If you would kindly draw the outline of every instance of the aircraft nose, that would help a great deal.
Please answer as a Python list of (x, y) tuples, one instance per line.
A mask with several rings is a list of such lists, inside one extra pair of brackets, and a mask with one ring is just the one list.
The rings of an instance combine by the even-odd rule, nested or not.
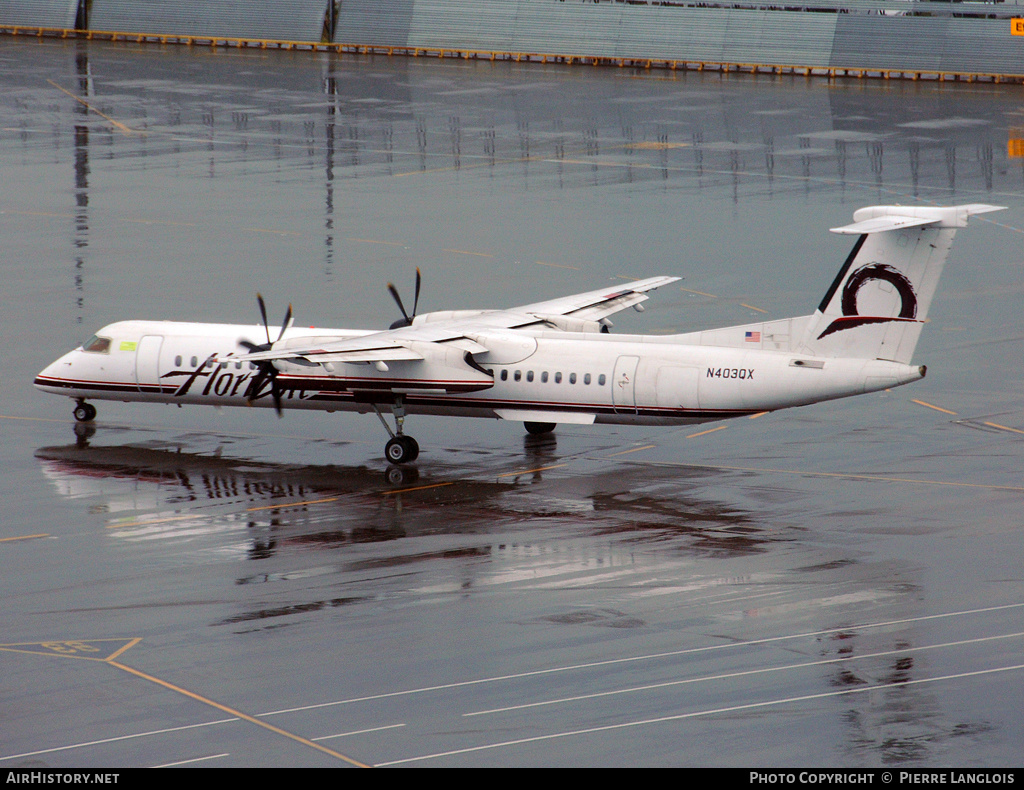
[(73, 352), (69, 352), (45, 367), (36, 377), (33, 383), (35, 387), (46, 390), (52, 388), (59, 383), (62, 379), (66, 378), (71, 369)]

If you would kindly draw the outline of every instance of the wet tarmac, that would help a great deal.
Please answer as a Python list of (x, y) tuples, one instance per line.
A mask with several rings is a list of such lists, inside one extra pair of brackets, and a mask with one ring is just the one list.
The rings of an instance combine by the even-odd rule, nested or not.
[[(1020, 763), (1024, 614), (1022, 303), (1024, 288), (1024, 159), (1010, 157), (1011, 141), (1024, 137), (1024, 101), (1017, 86), (754, 77), (11, 39), (0, 48), (0, 238), (7, 372), (0, 380), (0, 595), (0, 766), (1010, 766)], [(667, 333), (810, 312), (847, 254), (849, 240), (827, 233), (863, 205), (898, 202), (1006, 204), (959, 234), (915, 358), (930, 368), (926, 380), (889, 392), (697, 428), (561, 427), (553, 438), (524, 437), (519, 423), (413, 417), (406, 425), (424, 450), (416, 464), (399, 471), (380, 457), (386, 435), (374, 417), (101, 403), (94, 426), (75, 425), (69, 401), (34, 391), (34, 373), (107, 322), (132, 317), (255, 322), (258, 290), (278, 312), (293, 302), (301, 323), (377, 327), (397, 318), (384, 283), (410, 289), (415, 266), (424, 270), (423, 310), (503, 306), (592, 289), (619, 278), (675, 274), (686, 279), (653, 295), (643, 315), (616, 316), (616, 330)]]

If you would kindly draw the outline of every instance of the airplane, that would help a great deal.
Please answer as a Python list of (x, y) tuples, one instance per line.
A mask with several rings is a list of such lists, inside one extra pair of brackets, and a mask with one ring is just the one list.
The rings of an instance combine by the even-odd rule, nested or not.
[[(421, 277), (417, 268), (413, 311), (408, 314), (396, 288), (387, 284), (403, 316), (386, 330), (296, 328), (291, 305), (276, 339), (272, 339), (264, 301), (258, 294), (262, 323), (257, 326), (141, 320), (115, 322), (45, 368), (33, 381), (37, 389), (75, 399), (74, 418), (87, 423), (98, 414), (89, 400), (271, 407), (280, 417), (285, 408), (376, 413), (389, 435), (384, 455), (391, 464), (408, 464), (419, 456), (418, 442), (403, 431), (408, 413), (521, 420), (530, 434), (550, 433), (559, 424), (688, 425), (745, 416), (887, 389), (923, 378), (927, 368), (910, 363), (955, 233), (971, 216), (1004, 209), (983, 203), (947, 207), (873, 206), (856, 210), (853, 223), (830, 229), (858, 239), (814, 314), (675, 335), (611, 335), (609, 316), (631, 307), (641, 312), (648, 293), (681, 278), (660, 276), (508, 309), (452, 310), (417, 314)], [(395, 428), (384, 417), (390, 410)]]

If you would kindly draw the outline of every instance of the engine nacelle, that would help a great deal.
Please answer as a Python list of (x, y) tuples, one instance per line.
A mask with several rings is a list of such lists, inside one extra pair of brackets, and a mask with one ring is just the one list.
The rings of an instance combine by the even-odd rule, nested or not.
[(607, 324), (598, 321), (576, 318), (568, 316), (541, 314), (531, 314), (551, 326), (561, 331), (583, 333), (596, 333), (607, 332)]

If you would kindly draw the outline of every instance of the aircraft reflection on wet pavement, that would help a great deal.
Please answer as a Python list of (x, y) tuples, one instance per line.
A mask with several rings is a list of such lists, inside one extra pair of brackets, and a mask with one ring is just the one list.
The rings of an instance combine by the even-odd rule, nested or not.
[[(43, 447), (36, 452), (44, 475), (62, 496), (89, 503), (89, 513), (102, 515), (112, 534), (125, 541), (176, 541), (225, 533), (233, 543), (244, 534), (248, 559), (264, 559), (285, 547), (317, 549), (433, 535), (476, 535), (530, 529), (538, 523), (558, 522), (588, 535), (621, 536), (631, 541), (681, 539), (680, 549), (696, 556), (739, 556), (761, 552), (767, 538), (751, 515), (710, 495), (696, 494), (716, 473), (705, 468), (607, 466), (590, 473), (543, 481), (538, 471), (496, 480), (493, 472), (481, 472), (476, 479), (465, 475), (465, 469), (452, 466), (406, 490), (383, 484), (378, 472), (363, 466), (280, 466), (243, 459), (134, 446), (75, 446)], [(534, 490), (537, 482), (549, 482), (540, 494)]]

